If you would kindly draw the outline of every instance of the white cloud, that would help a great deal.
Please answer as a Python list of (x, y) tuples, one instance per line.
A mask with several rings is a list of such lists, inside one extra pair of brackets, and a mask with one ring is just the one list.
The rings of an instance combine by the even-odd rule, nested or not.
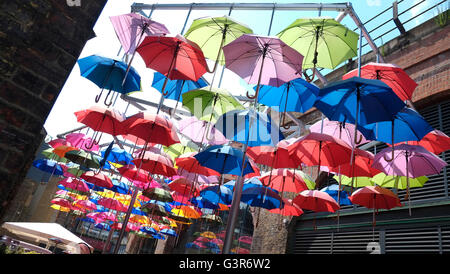
[(367, 5), (370, 6), (381, 6), (381, 0), (366, 0)]

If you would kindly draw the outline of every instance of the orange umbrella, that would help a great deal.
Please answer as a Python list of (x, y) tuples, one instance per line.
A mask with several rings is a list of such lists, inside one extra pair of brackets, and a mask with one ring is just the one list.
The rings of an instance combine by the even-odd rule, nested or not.
[(67, 152), (75, 150), (79, 150), (78, 148), (70, 146), (62, 145), (59, 146), (53, 149), (53, 153), (54, 153), (60, 157), (64, 157)]

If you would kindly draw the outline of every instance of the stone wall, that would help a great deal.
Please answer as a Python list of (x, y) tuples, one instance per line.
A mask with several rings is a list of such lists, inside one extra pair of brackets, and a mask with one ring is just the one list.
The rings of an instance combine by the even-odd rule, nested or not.
[(0, 181), (0, 219), (7, 220), (15, 213), (8, 210), (9, 204), (18, 193), (19, 188), (34, 158), (35, 153), (45, 135), (43, 125), (53, 105), (87, 40), (94, 37), (93, 27), (107, 0), (85, 1), (79, 1), (82, 6), (69, 6), (66, 0), (9, 0), (0, 2)]

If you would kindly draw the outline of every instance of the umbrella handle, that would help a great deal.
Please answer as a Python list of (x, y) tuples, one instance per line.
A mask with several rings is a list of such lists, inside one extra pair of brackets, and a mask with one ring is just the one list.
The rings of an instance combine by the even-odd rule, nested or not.
[(110, 89), (105, 98), (104, 103), (107, 107), (111, 106), (113, 102), (113, 97), (115, 96), (111, 96), (110, 102), (108, 103), (107, 104), (107, 100), (110, 95), (112, 90)]
[(383, 156), (384, 160), (388, 162), (392, 162), (394, 159), (394, 147), (392, 147), (392, 154), (391, 159), (386, 158), (386, 154)]
[(354, 139), (354, 143), (357, 145), (361, 144), (362, 140), (362, 134), (361, 136), (360, 134), (358, 139), (357, 136), (359, 134), (355, 134)]
[(257, 97), (256, 93), (254, 96), (250, 96), (248, 92), (248, 91), (247, 89), (246, 95), (248, 99), (252, 99), (252, 100), (256, 98)]
[(316, 68), (314, 63), (314, 68), (312, 69), (313, 73), (311, 77), (310, 77), (304, 72), (303, 74), (305, 78), (305, 80), (309, 83), (310, 83), (314, 80), (316, 72)]
[(97, 94), (95, 98), (95, 102), (98, 103), (102, 95), (103, 91), (103, 89), (101, 89), (101, 91), (98, 95)]
[(211, 123), (209, 123), (207, 127), (207, 130), (205, 136), (206, 140), (210, 141), (214, 141), (212, 140), (214, 139), (212, 135), (210, 138), (209, 133), (211, 133)]
[(285, 121), (286, 113), (284, 113), (283, 116), (283, 122), (282, 120), (283, 126), (282, 127), (287, 130), (288, 129), (292, 126), (288, 125), (285, 125)]

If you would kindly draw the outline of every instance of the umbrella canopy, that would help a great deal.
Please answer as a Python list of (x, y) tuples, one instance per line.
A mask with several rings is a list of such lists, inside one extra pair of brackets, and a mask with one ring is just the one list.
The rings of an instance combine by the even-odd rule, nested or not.
[(133, 158), (130, 153), (129, 153), (123, 149), (116, 147), (112, 147), (111, 151), (106, 155), (106, 150), (102, 150), (101, 153), (102, 158), (103, 156), (103, 160), (106, 160), (104, 167), (104, 169), (110, 169), (111, 167), (110, 163), (109, 162), (117, 164), (119, 164), (122, 166), (130, 164)]
[(184, 154), (190, 153), (194, 153), (198, 152), (198, 149), (195, 149), (188, 146), (184, 146), (181, 144), (174, 144), (168, 147), (164, 147), (164, 151), (166, 152), (161, 153), (162, 155), (166, 154), (170, 159), (175, 159), (179, 157)]
[(383, 188), (379, 186), (366, 186), (355, 191), (349, 198), (353, 204), (361, 205), (367, 208), (382, 209), (390, 209), (394, 207), (398, 207), (402, 205), (401, 204), (399, 198), (391, 191), (387, 189)]
[(127, 165), (117, 169), (121, 175), (131, 181), (145, 182), (149, 181), (148, 180), (149, 175), (147, 171), (140, 169), (139, 169), (134, 165)]
[(160, 232), (160, 233), (168, 236), (177, 237), (178, 235), (175, 230), (171, 229), (169, 229), (165, 228), (167, 229), (162, 229)]
[(214, 60), (222, 65), (225, 64), (225, 59), (223, 55), (222, 48), (223, 46), (228, 44), (237, 38), (244, 34), (249, 34), (254, 32), (249, 27), (227, 16), (215, 17), (208, 16), (200, 18), (194, 20), (185, 35), (186, 38), (197, 43), (204, 53), (205, 57), (209, 59)]
[(189, 110), (198, 119), (214, 123), (218, 117), (231, 110), (240, 109), (244, 110), (244, 107), (231, 93), (224, 89), (214, 88), (209, 86), (198, 89), (192, 90), (183, 94), (182, 93), (183, 101), (183, 106)]
[(203, 199), (211, 203), (216, 205), (220, 203), (222, 204), (229, 205), (231, 204), (233, 196), (233, 191), (229, 188), (223, 185), (217, 185), (215, 186), (211, 186), (203, 189), (199, 194)]
[(169, 216), (170, 213), (167, 210), (163, 205), (157, 203), (153, 203), (149, 202), (149, 203), (144, 204), (141, 208), (143, 212), (152, 217), (155, 216)]
[(307, 209), (316, 212), (334, 212), (340, 208), (336, 201), (331, 197), (328, 193), (317, 190), (304, 190), (297, 195), (291, 202), (295, 204), (299, 207), (303, 209)]
[(372, 177), (377, 174), (381, 172), (381, 171), (372, 167), (374, 160), (374, 155), (367, 151), (358, 148), (354, 148), (353, 154), (354, 158), (352, 164), (348, 163), (345, 163), (336, 167), (330, 167), (329, 169), (331, 172), (343, 174), (348, 177)]
[(438, 155), (445, 151), (450, 149), (450, 137), (441, 131), (435, 129), (424, 136), (421, 140), (417, 141), (408, 141), (408, 144), (413, 145), (418, 145), (422, 146), (429, 151), (437, 155)]
[(78, 179), (70, 178), (66, 178), (58, 182), (58, 184), (62, 184), (64, 187), (69, 188), (76, 191), (85, 192), (89, 192), (89, 188), (84, 181)]
[[(165, 98), (179, 101), (182, 99), (181, 95), (191, 90), (198, 89), (207, 86), (207, 82), (203, 78), (199, 78), (198, 81), (186, 80), (172, 80), (168, 79), (162, 74), (158, 72), (155, 72), (153, 78), (152, 87), (153, 87), (162, 93), (166, 93)], [(164, 82), (166, 82), (166, 86), (164, 86)], [(165, 89), (163, 91), (163, 86)]]
[(127, 72), (127, 65), (123, 62), (109, 58), (96, 55), (92, 55), (78, 60), (81, 75), (96, 84), (102, 90), (100, 94), (96, 96), (96, 102), (98, 102), (103, 91), (105, 89), (109, 90), (108, 94), (105, 99), (105, 105), (110, 106), (112, 103), (112, 96), (109, 103), (107, 103), (107, 99), (111, 91), (114, 91), (122, 94), (126, 94), (137, 91), (141, 91), (141, 78), (137, 72), (133, 67), (130, 67), (127, 78), (125, 80), (125, 76)]
[[(356, 129), (357, 137), (354, 136), (355, 132), (355, 125), (348, 123), (344, 123), (336, 121), (331, 121), (327, 118), (325, 118), (317, 122), (312, 125), (309, 129), (312, 132), (320, 133), (329, 135), (341, 140), (353, 147), (364, 144), (370, 142), (370, 141), (365, 138), (363, 134)], [(357, 140), (357, 142), (354, 141)]]
[[(295, 204), (293, 204), (291, 199), (284, 199), (283, 197), (283, 204), (284, 204), (282, 208), (278, 208), (270, 209), (269, 212), (282, 215), (285, 216), (299, 216), (303, 214), (304, 213), (302, 209), (300, 208)], [(250, 240), (250, 245), (251, 243), (251, 238)]]
[[(278, 87), (267, 85), (261, 86), (258, 96), (258, 103), (269, 106), (279, 112), (299, 112), (304, 113), (313, 107), (320, 89), (315, 84), (309, 83), (301, 78), (297, 78), (293, 80), (285, 83)], [(254, 87), (255, 91), (258, 87)]]
[(99, 151), (100, 147), (100, 146), (96, 144), (89, 148), (93, 140), (89, 137), (82, 133), (71, 133), (67, 135), (66, 134), (66, 139), (70, 144), (71, 146), (88, 151)]
[(95, 174), (95, 172), (91, 171), (87, 171), (81, 175), (81, 179), (82, 179), (95, 185), (102, 187), (108, 188), (112, 188), (113, 186), (113, 184), (110, 178), (104, 174), (102, 173)]
[(243, 189), (241, 198), (241, 202), (242, 202), (254, 207), (261, 207), (269, 210), (276, 208), (280, 208), (284, 205), (282, 199), (279, 194), (269, 188), (262, 186), (258, 186), (254, 187), (250, 187)]
[(269, 115), (250, 109), (246, 109), (244, 110), (231, 110), (219, 117), (214, 126), (216, 128), (229, 140), (245, 144), (247, 143), (249, 147), (267, 145), (274, 146), (279, 143), (279, 141), (285, 139), (277, 124), (273, 122)]
[(181, 205), (183, 206), (172, 208), (171, 213), (174, 215), (181, 216), (187, 218), (197, 219), (201, 217), (202, 214), (198, 211), (194, 209), (195, 208), (191, 206), (187, 206)]
[(54, 160), (61, 163), (67, 163), (69, 160), (63, 157), (61, 157), (52, 151), (55, 149), (51, 148), (49, 148), (44, 150), (41, 153), (43, 156), (49, 159)]
[(91, 201), (87, 200), (77, 200), (73, 202), (73, 207), (78, 208), (80, 208), (82, 210), (86, 210), (93, 211), (97, 210), (97, 205)]
[(108, 109), (98, 106), (94, 106), (82, 111), (75, 112), (75, 114), (77, 121), (84, 124), (95, 131), (102, 132), (115, 136), (125, 134), (124, 129), (122, 123), (126, 118), (123, 114), (113, 109)]
[(351, 123), (357, 126), (369, 124), (384, 121), (390, 121), (396, 113), (403, 109), (405, 105), (392, 90), (389, 86), (378, 80), (371, 80), (358, 77), (352, 77), (352, 78), (330, 84), (321, 89), (317, 99), (315, 105), (325, 116), (334, 121), (347, 122)]
[(427, 176), (422, 176), (414, 178), (409, 178), (409, 179), (405, 176), (391, 176), (384, 173), (380, 173), (376, 175), (371, 179), (373, 183), (382, 187), (394, 188), (399, 189), (406, 189), (408, 186), (408, 182), (409, 180), (409, 186), (410, 188), (417, 187), (423, 187), (424, 185), (428, 180)]
[(336, 175), (332, 177), (337, 181), (342, 180), (339, 182), (343, 185), (351, 186), (353, 182), (353, 187), (358, 188), (366, 186), (373, 186), (374, 184), (371, 177), (348, 177), (344, 175)]
[(116, 34), (120, 42), (125, 53), (128, 54), (133, 53), (138, 45), (139, 45), (146, 36), (163, 35), (169, 34), (169, 30), (162, 24), (136, 13), (130, 13), (114, 16), (110, 16), (110, 19), (113, 26)]
[(200, 191), (196, 183), (187, 179), (183, 177), (180, 177), (170, 182), (168, 185), (170, 189), (184, 195), (189, 195), (198, 196)]
[(250, 99), (258, 98), (258, 91), (261, 85), (268, 85), (278, 87), (285, 83), (300, 77), (301, 76), (303, 56), (295, 50), (276, 37), (261, 36), (249, 34), (245, 34), (223, 47), (226, 62), (225, 67), (234, 72), (250, 84), (256, 84), (257, 88), (255, 96), (251, 97), (247, 94)]
[(216, 171), (220, 174), (230, 174), (240, 176), (242, 171), (244, 175), (255, 172), (246, 156), (244, 164), (243, 162), (244, 156), (242, 151), (227, 145), (215, 145), (217, 146), (212, 146), (203, 151), (196, 154), (197, 155), (192, 156), (197, 159), (200, 165), (207, 167)]
[(123, 122), (123, 126), (126, 134), (132, 135), (141, 139), (145, 140), (146, 142), (153, 143), (161, 144), (165, 146), (169, 146), (176, 143), (179, 143), (179, 139), (176, 133), (176, 129), (172, 122), (164, 117), (160, 115), (151, 114), (147, 112), (140, 112), (128, 118)]
[(341, 24), (332, 18), (320, 17), (316, 18), (304, 18), (296, 20), (277, 35), (284, 42), (305, 56), (303, 63), (303, 69), (319, 67), (333, 69), (344, 61), (357, 56), (357, 44), (359, 35)]
[(98, 200), (98, 204), (107, 208), (118, 211), (123, 212), (127, 212), (128, 207), (126, 206), (122, 203), (115, 199), (111, 198), (102, 198)]
[(194, 173), (199, 174), (206, 176), (220, 176), (221, 174), (217, 171), (211, 168), (204, 166), (198, 161), (196, 157), (195, 156), (199, 153), (186, 153), (175, 159), (176, 164), (178, 168), (178, 170), (183, 170)]
[(291, 169), (275, 169), (262, 175), (260, 179), (263, 184), (264, 185), (281, 192), (291, 192), (298, 193), (304, 190), (314, 189), (315, 185), (314, 180), (310, 176), (303, 172), (299, 170)]
[(72, 150), (65, 153), (65, 158), (66, 158), (72, 162), (88, 168), (100, 168), (100, 164), (101, 158), (89, 152), (86, 152), (82, 150)]
[(173, 198), (170, 192), (162, 188), (148, 188), (143, 191), (142, 195), (150, 199), (165, 202), (172, 202), (173, 200)]
[(330, 167), (335, 167), (350, 162), (352, 148), (344, 142), (331, 136), (314, 132), (300, 138), (288, 146), (288, 150), (297, 164), (303, 163), (308, 166), (320, 166), (322, 165)]
[(276, 146), (261, 146), (249, 147), (247, 150), (247, 155), (256, 163), (268, 166), (275, 168), (297, 168), (298, 166), (291, 157), (288, 150), (288, 145), (297, 139), (284, 139), (279, 142)]
[(360, 75), (360, 77), (368, 79), (377, 79), (382, 81), (392, 88), (392, 89), (402, 101), (411, 100), (413, 92), (417, 86), (417, 84), (404, 70), (397, 66), (393, 64), (377, 63), (371, 62), (361, 66), (360, 71), (355, 69), (345, 74), (342, 78), (344, 80), (356, 76)]
[(147, 36), (137, 48), (136, 50), (140, 55), (148, 68), (158, 71), (169, 79), (188, 80), (198, 81), (201, 76), (207, 72), (207, 66), (205, 58), (201, 49), (193, 42), (186, 39), (180, 35), (176, 35), (175, 37), (157, 36)]
[(351, 201), (349, 200), (349, 196), (347, 192), (339, 189), (339, 185), (335, 184), (328, 186), (321, 189), (320, 191), (322, 191), (328, 193), (333, 199), (337, 201), (340, 206), (347, 205), (352, 205)]
[(134, 159), (132, 162), (137, 166), (147, 171), (151, 174), (156, 174), (163, 175), (169, 177), (176, 175), (177, 173), (173, 166), (173, 162), (169, 159), (161, 155), (150, 153), (146, 153), (145, 158)]
[(54, 139), (48, 142), (49, 145), (53, 148), (55, 148), (62, 145), (68, 146), (72, 145), (67, 140), (59, 138), (55, 138), (57, 139)]
[(44, 172), (53, 174), (58, 176), (63, 175), (63, 170), (61, 166), (56, 161), (47, 159), (38, 159), (34, 161), (33, 161), (32, 165), (40, 170)]
[(211, 145), (220, 145), (225, 144), (229, 142), (222, 133), (218, 130), (210, 123), (204, 120), (200, 120), (193, 116), (186, 119), (181, 120), (178, 124), (178, 129), (180, 133), (188, 137), (193, 141), (199, 143), (203, 143)]

